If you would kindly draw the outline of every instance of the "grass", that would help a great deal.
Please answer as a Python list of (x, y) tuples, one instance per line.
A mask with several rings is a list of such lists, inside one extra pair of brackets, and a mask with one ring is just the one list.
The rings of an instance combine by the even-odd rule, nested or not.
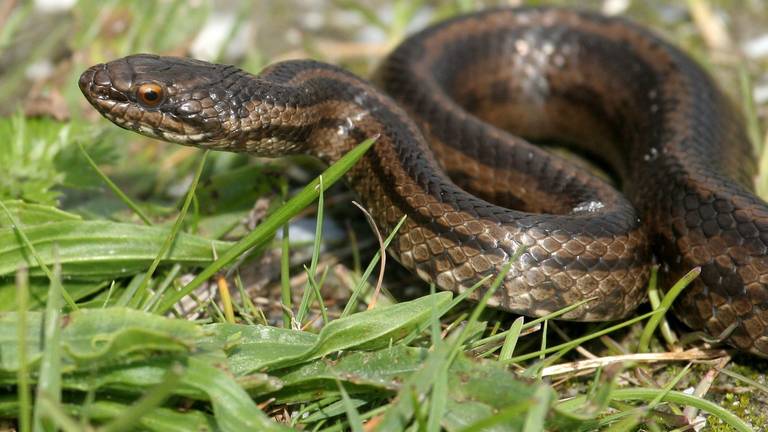
[[(81, 0), (68, 14), (72, 18), (41, 26), (29, 1), (0, 18), (0, 105), (6, 109), (0, 118), (0, 311), (0, 416), (21, 430), (138, 430), (386, 430), (465, 431), (498, 430), (684, 430), (691, 421), (715, 431), (768, 430), (764, 362), (716, 349), (665, 353), (683, 327), (668, 322), (665, 314), (677, 293), (696, 275), (694, 271), (662, 297), (657, 286), (650, 289), (652, 307), (621, 323), (562, 325), (553, 320), (566, 310), (538, 319), (514, 317), (484, 307), (491, 289), (479, 303), (464, 303), (465, 296), (433, 291), (403, 275), (389, 259), (381, 287), (374, 275), (383, 264), (381, 252), (393, 237), (377, 238), (343, 187), (335, 185), (345, 172), (374, 142), (370, 139), (322, 173), (308, 160), (252, 161), (241, 155), (199, 152), (142, 138), (101, 121), (84, 102), (75, 83), (79, 72), (92, 63), (138, 51), (184, 54), (215, 9), (208, 1), (190, 8), (185, 1), (150, 2), (140, 7), (128, 0)], [(238, 5), (231, 30), (212, 56), (229, 62), (226, 46), (235, 44), (238, 31), (257, 21), (262, 35), (240, 53), (242, 65), (253, 71), (275, 59), (307, 55), (334, 60), (364, 75), (369, 72), (371, 52), (384, 53), (413, 27), (423, 26), (425, 6), (436, 3), (426, 20), (437, 20), (477, 7), (474, 1), (393, 1), (385, 14), (376, 2), (337, 0), (316, 11), (322, 18), (344, 16), (352, 20), (333, 29), (333, 18), (316, 30), (292, 31), (301, 18), (284, 2)], [(632, 2), (628, 13), (673, 38), (716, 73), (745, 111), (750, 135), (764, 162), (766, 108), (751, 98), (759, 67), (724, 54), (715, 37), (720, 11), (736, 22), (768, 23), (768, 11), (752, 10), (749, 2), (692, 0), (673, 2)], [(41, 81), (26, 78), (30, 66), (55, 57), (56, 73)], [(378, 35), (380, 43), (352, 44), (350, 33), (360, 30)], [(312, 218), (311, 242), (298, 240), (302, 230), (290, 221)], [(340, 222), (349, 221), (353, 240), (332, 241)], [(33, 117), (28, 92), (43, 98), (44, 118)], [(768, 186), (762, 168), (757, 189)], [(72, 51), (57, 52), (63, 39)], [(408, 286), (416, 286), (419, 294), (409, 297)]]

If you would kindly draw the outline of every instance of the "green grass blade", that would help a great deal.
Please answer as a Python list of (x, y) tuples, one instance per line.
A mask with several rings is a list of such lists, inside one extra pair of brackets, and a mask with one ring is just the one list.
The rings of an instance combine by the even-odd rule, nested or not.
[[(576, 303), (554, 312), (527, 322), (522, 326), (521, 331), (528, 330), (545, 321), (554, 319), (580, 307), (585, 304), (594, 300), (594, 298), (589, 298)], [(507, 334), (511, 331), (511, 327), (510, 329), (476, 341), (470, 346), (473, 348), (505, 339)]]
[(638, 352), (643, 353), (650, 351), (650, 341), (654, 332), (663, 318), (665, 314), (671, 307), (673, 302), (677, 297), (701, 272), (701, 267), (696, 267), (685, 275), (677, 282), (673, 286), (663, 298), (659, 307), (654, 311), (659, 312), (650, 317), (642, 332), (638, 346)]
[[(748, 385), (753, 387), (759, 390), (768, 395), (768, 385), (763, 384), (753, 379), (728, 369), (718, 369), (720, 373), (731, 377), (741, 381)], [(757, 376), (762, 376), (761, 374)]]
[[(174, 224), (152, 263), (143, 278), (133, 299), (125, 299), (131, 301), (132, 304), (136, 304), (143, 299), (145, 302), (151, 300), (146, 295), (147, 288), (155, 271), (160, 263), (161, 259), (167, 254), (176, 239), (193, 198), (203, 170), (209, 151), (204, 151), (181, 209)], [(118, 302), (121, 306), (126, 303)]]
[[(380, 260), (381, 256), (381, 249), (374, 254), (374, 255), (365, 271), (361, 277), (360, 281), (351, 295), (341, 314), (341, 317), (346, 317), (353, 313), (358, 303), (358, 299), (371, 274)], [(386, 249), (394, 238), (399, 230), (408, 218), (404, 215), (399, 221), (392, 231), (387, 237), (384, 242), (384, 248)]]
[[(313, 287), (315, 276), (317, 272), (317, 265), (322, 244), (322, 239), (324, 212), (324, 188), (323, 175), (318, 176), (319, 185), (318, 208), (316, 220), (316, 227), (312, 253), (309, 269), (304, 268), (308, 275), (308, 279), (305, 285), (301, 302), (296, 315), (296, 319), (299, 324), (303, 323), (305, 317), (308, 312), (313, 297), (316, 297), (317, 301), (322, 304), (323, 300), (318, 291), (316, 284)], [(327, 316), (324, 321), (327, 322)]]
[(438, 368), (433, 377), (434, 379), (431, 391), (431, 396), (429, 400), (429, 411), (426, 426), (426, 432), (441, 432), (441, 422), (447, 409), (449, 391), (448, 384), (448, 367), (451, 366), (447, 363), (442, 367)]
[(59, 288), (65, 300), (71, 309), (76, 310), (78, 308), (72, 297), (69, 294), (61, 285), (46, 265), (37, 251), (30, 241), (25, 232), (21, 227), (18, 221), (3, 202), (0, 200), (0, 205), (6, 214), (6, 215), (12, 222), (14, 232), (20, 236), (27, 249), (31, 252), (37, 262), (48, 278), (51, 283), (59, 283)]
[[(660, 290), (658, 286), (658, 265), (652, 265), (650, 272), (650, 276), (648, 284), (648, 297), (651, 309), (655, 310), (661, 306), (662, 299)], [(668, 346), (676, 346), (680, 343), (676, 335), (670, 326), (669, 321), (663, 318), (659, 324), (659, 330), (663, 338)]]
[(543, 385), (538, 387), (534, 395), (534, 401), (531, 405), (531, 409), (527, 413), (523, 432), (536, 432), (545, 430), (545, 423), (554, 394), (548, 386)]
[(359, 413), (354, 405), (347, 392), (340, 381), (337, 380), (336, 382), (339, 389), (347, 416), (347, 419), (351, 429), (354, 432), (364, 432), (363, 423)]
[[(36, 400), (40, 400), (45, 395), (51, 402), (57, 404), (61, 403), (61, 353), (60, 328), (59, 324), (61, 303), (60, 280), (61, 269), (59, 265), (54, 265), (54, 276), (59, 283), (50, 282), (49, 293), (45, 310), (44, 325), (44, 344), (36, 392)], [(35, 430), (50, 430), (53, 426), (50, 420), (44, 420), (40, 405), (36, 403), (33, 418)]]
[(143, 416), (161, 405), (171, 394), (181, 380), (184, 370), (180, 365), (175, 365), (168, 369), (161, 383), (151, 390), (137, 402), (125, 410), (116, 418), (101, 429), (101, 432), (115, 432), (131, 430), (135, 430), (139, 421)]
[(88, 163), (96, 173), (114, 194), (130, 208), (146, 225), (150, 226), (153, 224), (150, 220), (137, 204), (136, 204), (100, 169), (96, 163), (90, 156), (84, 148), (81, 142), (76, 143), (80, 151)]
[(17, 373), (17, 387), (19, 406), (18, 420), (20, 432), (31, 432), (31, 415), (32, 411), (30, 389), (30, 375), (28, 369), (27, 313), (28, 293), (28, 274), (26, 268), (20, 268), (16, 275), (16, 284), (18, 292), (17, 297), (17, 302), (18, 310), (17, 315), (18, 323), (16, 327), (17, 331), (16, 335), (18, 343), (18, 357), (19, 365)]
[(538, 351), (525, 354), (511, 358), (503, 363), (515, 363), (541, 356), (541, 354), (547, 354), (563, 350), (570, 350), (585, 342), (599, 337), (648, 318), (661, 311), (652, 311), (630, 319), (623, 322), (573, 340), (559, 345), (549, 347), (542, 351)]
[(502, 361), (509, 360), (514, 352), (515, 347), (523, 326), (524, 322), (524, 317), (521, 316), (515, 320), (509, 330), (506, 332), (507, 334), (505, 338), (504, 344), (499, 355), (499, 360)]
[(655, 409), (661, 402), (664, 398), (686, 374), (690, 371), (691, 363), (689, 363), (678, 373), (665, 385), (663, 389), (664, 391), (658, 394), (648, 405), (648, 409)]
[[(680, 392), (660, 389), (643, 388), (615, 389), (611, 395), (612, 400), (621, 401), (630, 401), (634, 400), (649, 401), (653, 401), (662, 393), (661, 402), (671, 402), (694, 407), (713, 415), (732, 427), (739, 432), (753, 432), (752, 428), (725, 408), (707, 400)], [(585, 396), (580, 396), (566, 401), (558, 405), (558, 409), (574, 409), (583, 405), (586, 401)]]
[[(283, 308), (283, 326), (286, 328), (291, 328), (291, 324), (292, 294), (290, 282), (290, 223), (283, 224), (282, 232), (281, 249), (280, 269), (281, 279), (281, 301)], [(287, 184), (283, 183), (282, 193), (285, 205), (287, 191)]]
[(83, 432), (82, 424), (79, 424), (76, 420), (71, 417), (62, 409), (61, 405), (51, 400), (47, 395), (43, 395), (36, 403), (40, 405), (40, 410), (46, 413), (46, 417), (52, 420), (55, 425), (66, 432)]
[[(278, 229), (311, 203), (318, 198), (320, 183), (318, 178), (308, 185), (297, 195), (276, 211), (249, 234), (223, 253), (221, 257), (207, 267), (202, 271), (182, 289), (173, 293), (162, 300), (156, 309), (157, 313), (164, 313), (170, 310), (176, 302), (193, 291), (222, 268), (232, 262), (249, 249), (266, 243)], [(328, 188), (343, 176), (374, 143), (377, 139), (373, 138), (365, 141), (353, 149), (330, 167), (322, 174), (324, 187)]]

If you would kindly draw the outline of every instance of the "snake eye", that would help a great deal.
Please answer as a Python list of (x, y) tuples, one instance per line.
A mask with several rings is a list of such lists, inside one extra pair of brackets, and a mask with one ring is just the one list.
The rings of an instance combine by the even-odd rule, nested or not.
[(163, 88), (159, 85), (155, 83), (146, 83), (139, 86), (136, 93), (138, 101), (142, 104), (148, 107), (154, 107), (158, 105), (162, 102), (164, 93)]

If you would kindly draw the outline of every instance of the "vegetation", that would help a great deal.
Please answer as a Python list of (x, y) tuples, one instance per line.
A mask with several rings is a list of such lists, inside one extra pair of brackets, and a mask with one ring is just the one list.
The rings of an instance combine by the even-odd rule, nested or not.
[[(378, 290), (379, 242), (338, 180), (373, 142), (366, 141), (331, 168), (307, 159), (252, 161), (247, 156), (194, 150), (145, 139), (103, 121), (83, 100), (76, 85), (78, 74), (89, 65), (135, 52), (208, 55), (210, 60), (236, 61), (253, 72), (274, 60), (290, 56), (309, 56), (343, 64), (362, 75), (412, 28), (481, 6), (476, 1), (395, 1), (241, 2), (227, 11), (216, 11), (212, 2), (80, 0), (71, 9), (42, 13), (32, 1), (0, 4), (0, 261), (0, 413), (5, 427), (25, 430), (199, 430), (424, 430), (428, 431), (541, 430), (768, 430), (768, 398), (763, 361), (695, 341), (682, 350), (667, 352), (686, 330), (664, 314), (680, 288), (650, 286), (652, 305), (625, 322), (574, 325), (551, 320), (564, 311), (541, 319), (518, 318), (425, 286), (388, 261), (382, 291)], [(761, 166), (758, 189), (767, 197), (766, 104), (753, 98), (754, 78), (766, 62), (735, 55), (740, 40), (767, 26), (768, 12), (761, 1), (694, 0), (634, 2), (596, 1), (555, 3), (627, 8), (624, 12), (667, 34), (708, 66), (743, 107)], [(195, 44), (201, 30), (226, 23), (220, 43)], [(254, 42), (241, 43), (249, 28), (258, 34)]]

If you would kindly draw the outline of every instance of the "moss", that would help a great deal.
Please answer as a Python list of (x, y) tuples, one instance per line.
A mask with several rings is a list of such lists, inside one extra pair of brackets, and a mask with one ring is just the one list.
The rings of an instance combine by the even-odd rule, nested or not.
[[(768, 430), (768, 415), (763, 408), (763, 402), (755, 403), (754, 398), (754, 394), (749, 392), (739, 394), (729, 393), (725, 394), (721, 404), (739, 418), (747, 422), (757, 431), (763, 431)], [(707, 419), (707, 431), (718, 432), (733, 431), (734, 429), (718, 418), (710, 415)]]

